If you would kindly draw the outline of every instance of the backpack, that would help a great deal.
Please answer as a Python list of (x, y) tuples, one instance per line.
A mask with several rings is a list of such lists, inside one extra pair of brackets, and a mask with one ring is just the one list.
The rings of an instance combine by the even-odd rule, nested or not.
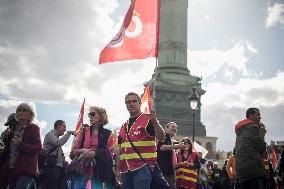
[(56, 154), (50, 154), (59, 148), (56, 146), (47, 153), (42, 149), (42, 150), (38, 157), (38, 164), (39, 170), (43, 170), (45, 166), (45, 161), (47, 165), (47, 166), (51, 167), (55, 165), (56, 165), (57, 160), (58, 150), (57, 152)]

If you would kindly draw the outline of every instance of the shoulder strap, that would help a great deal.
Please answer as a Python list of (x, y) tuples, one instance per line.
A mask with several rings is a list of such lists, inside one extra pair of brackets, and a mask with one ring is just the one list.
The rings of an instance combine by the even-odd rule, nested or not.
[(132, 141), (131, 141), (126, 129), (125, 127), (125, 130), (127, 138), (131, 145), (133, 150), (138, 154), (141, 160), (145, 163), (146, 163), (146, 164), (149, 169), (151, 173), (152, 171), (152, 170), (146, 161), (142, 156), (138, 149), (137, 150), (136, 145), (135, 147)]
[(85, 137), (86, 129), (87, 128), (83, 126), (82, 140), (81, 142), (80, 149), (84, 147)]

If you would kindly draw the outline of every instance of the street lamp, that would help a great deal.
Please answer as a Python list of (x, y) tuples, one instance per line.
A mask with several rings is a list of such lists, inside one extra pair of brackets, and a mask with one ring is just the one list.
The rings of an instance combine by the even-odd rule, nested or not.
[(192, 139), (194, 143), (195, 139), (195, 110), (198, 110), (199, 102), (199, 96), (196, 91), (196, 88), (192, 88), (192, 91), (190, 95), (189, 94), (189, 99), (190, 107), (192, 110), (192, 128), (193, 126), (192, 131), (193, 131), (192, 134)]

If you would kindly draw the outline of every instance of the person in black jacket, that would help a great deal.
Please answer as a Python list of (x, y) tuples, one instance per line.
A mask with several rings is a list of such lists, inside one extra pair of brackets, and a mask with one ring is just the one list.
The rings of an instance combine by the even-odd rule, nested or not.
[(266, 144), (264, 140), (263, 136), (260, 131), (259, 123), (261, 118), (259, 109), (255, 108), (249, 108), (246, 112), (246, 119), (242, 120), (237, 123), (235, 127), (236, 137), (235, 149), (236, 157), (235, 155), (236, 161), (236, 172), (240, 182), (240, 189), (263, 189), (265, 174), (264, 166), (263, 162), (264, 154), (266, 150)]
[(16, 113), (12, 113), (8, 118), (6, 123), (4, 125), (8, 127), (3, 132), (0, 137), (0, 189), (6, 189), (8, 184), (8, 178), (10, 173), (7, 166), (3, 165), (3, 163), (5, 160), (5, 159), (9, 158), (9, 150), (10, 144), (18, 122), (16, 118)]
[(214, 162), (213, 165), (212, 173), (213, 189), (221, 189), (221, 180), (222, 180), (221, 176), (221, 172), (222, 172), (217, 162)]
[(86, 128), (84, 132), (80, 132), (76, 141), (75, 148), (71, 151), (75, 157), (74, 159), (80, 159), (79, 168), (80, 175), (75, 179), (73, 187), (74, 189), (78, 189), (85, 188), (88, 182), (92, 182), (92, 187), (97, 188), (108, 188), (106, 189), (115, 188), (116, 183), (113, 168), (113, 159), (112, 159), (117, 141), (115, 137), (111, 131), (103, 127), (105, 125), (108, 123), (108, 117), (105, 109), (100, 107), (95, 106), (91, 106), (89, 110), (90, 125)]
[(278, 170), (277, 179), (279, 183), (280, 181), (280, 186), (281, 188), (279, 189), (284, 189), (284, 146), (282, 146), (282, 150), (281, 155), (279, 161)]
[(230, 189), (230, 179), (226, 169), (227, 164), (228, 160), (226, 159), (223, 166), (221, 170), (221, 185), (222, 185), (221, 189)]
[(157, 162), (165, 178), (169, 184), (172, 189), (176, 189), (176, 180), (175, 171), (174, 158), (176, 159), (175, 149), (184, 149), (185, 145), (184, 144), (180, 144), (174, 145), (172, 143), (171, 138), (176, 135), (177, 131), (177, 124), (174, 122), (170, 122), (166, 124), (165, 129), (166, 137), (165, 141), (158, 141), (157, 150)]

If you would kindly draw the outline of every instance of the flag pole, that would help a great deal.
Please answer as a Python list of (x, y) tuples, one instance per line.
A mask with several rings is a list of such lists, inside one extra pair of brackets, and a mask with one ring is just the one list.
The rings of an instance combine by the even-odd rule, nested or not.
[(159, 27), (160, 19), (160, 0), (157, 0), (157, 8), (158, 8), (157, 12), (157, 16), (158, 20), (156, 24), (157, 24), (157, 34), (156, 32), (157, 40), (156, 51), (157, 53), (155, 66), (153, 82), (153, 102), (152, 100), (153, 107), (153, 111), (156, 112), (156, 102), (155, 104), (156, 96), (156, 82), (158, 74), (158, 63), (159, 47), (159, 40), (160, 34), (159, 36), (160, 25)]
[(82, 103), (78, 119), (75, 130), (76, 134), (77, 135), (73, 137), (73, 140), (71, 148), (71, 154), (72, 152), (72, 151), (76, 142), (77, 137), (80, 133), (80, 131), (83, 125), (84, 107), (85, 109), (85, 99), (84, 97), (83, 103)]
[(155, 101), (156, 97), (156, 84), (157, 74), (158, 62), (158, 58), (156, 58), (156, 63), (154, 72), (153, 85), (153, 103), (152, 101), (153, 105), (153, 111), (156, 112), (156, 105)]

